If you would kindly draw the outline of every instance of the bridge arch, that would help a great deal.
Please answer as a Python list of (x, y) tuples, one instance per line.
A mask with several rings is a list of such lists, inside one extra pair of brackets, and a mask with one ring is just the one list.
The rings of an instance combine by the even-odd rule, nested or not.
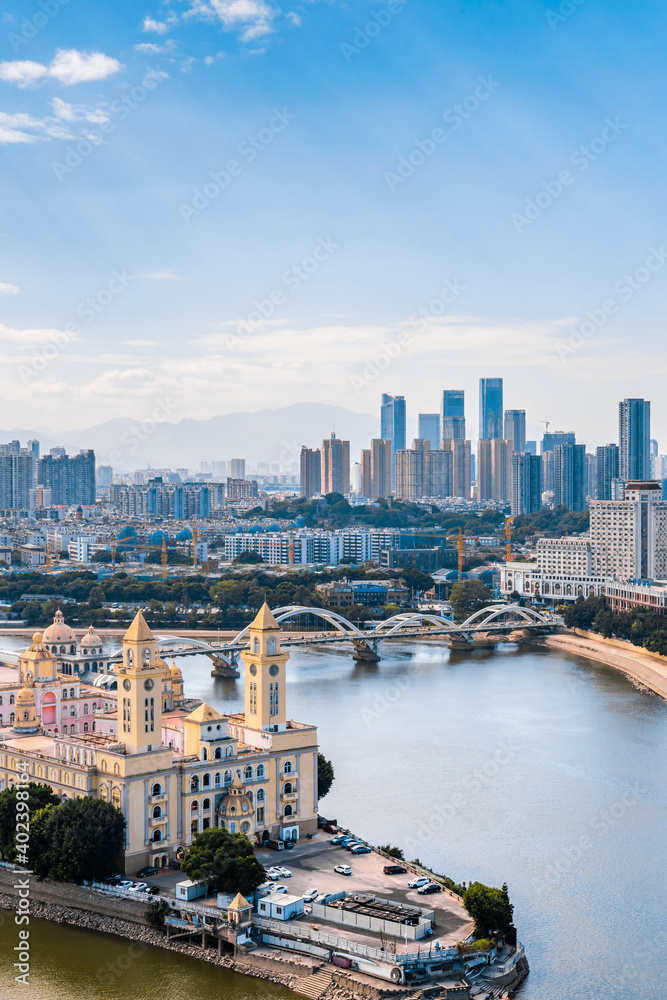
[[(278, 623), (306, 614), (311, 614), (334, 626), (338, 630), (344, 633), (345, 638), (367, 639), (367, 635), (356, 626), (341, 615), (328, 609), (299, 606), (285, 606), (271, 611)], [(234, 637), (230, 645), (236, 645), (243, 641), (251, 626), (248, 625)]]
[(418, 612), (411, 612), (398, 614), (378, 624), (374, 630), (366, 637), (373, 638), (377, 637), (379, 643), (403, 630), (413, 627), (423, 622), (427, 622), (435, 626), (460, 631), (461, 627), (452, 620), (436, 615)]
[(523, 620), (531, 624), (539, 624), (550, 625), (549, 621), (531, 608), (524, 608), (519, 605), (494, 605), (480, 609), (465, 620), (460, 627), (462, 631), (471, 627), (482, 628), (494, 620), (510, 613), (514, 614)]

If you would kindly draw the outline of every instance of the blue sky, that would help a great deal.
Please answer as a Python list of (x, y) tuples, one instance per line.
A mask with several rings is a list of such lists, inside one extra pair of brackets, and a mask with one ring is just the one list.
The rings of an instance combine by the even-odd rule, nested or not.
[(436, 408), (442, 387), (466, 388), (470, 432), (475, 433), (479, 376), (503, 375), (506, 406), (527, 408), (529, 425), (547, 418), (591, 446), (616, 438), (616, 401), (626, 395), (652, 398), (654, 434), (667, 439), (667, 409), (662, 402), (667, 264), (664, 199), (665, 11), (659, 4), (564, 0), (560, 3), (439, 3), (424, 0), (282, 4), (261, 0), (192, 0), (163, 4), (32, 1), (5, 5), (0, 30), (0, 125), (2, 193), (0, 212), (0, 349), (6, 369), (0, 426), (82, 427), (122, 414), (144, 418), (167, 398), (172, 420), (314, 399), (375, 413), (381, 392), (405, 393), (411, 415)]

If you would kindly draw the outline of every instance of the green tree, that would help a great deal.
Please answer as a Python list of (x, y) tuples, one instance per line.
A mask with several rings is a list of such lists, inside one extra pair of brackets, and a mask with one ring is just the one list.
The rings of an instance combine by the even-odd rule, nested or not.
[(149, 905), (145, 913), (146, 919), (153, 925), (161, 928), (164, 924), (164, 919), (169, 911), (169, 904), (164, 900), (152, 900)]
[(52, 808), (44, 818), (39, 833), (41, 844), (30, 845), (35, 854), (34, 869), (39, 877), (48, 876), (56, 880), (80, 882), (84, 880), (99, 881), (117, 868), (124, 841), (125, 821), (119, 809), (103, 800), (90, 797), (77, 797)]
[(241, 552), (234, 558), (233, 563), (236, 564), (258, 564), (264, 562), (263, 558), (259, 553), (252, 551)]
[(379, 849), (389, 856), (401, 861), (405, 860), (404, 859), (404, 854), (402, 849), (388, 844), (380, 847)]
[(318, 797), (320, 800), (325, 797), (330, 790), (335, 777), (334, 769), (332, 764), (322, 753), (318, 753)]
[(103, 605), (106, 598), (101, 586), (97, 585), (90, 589), (87, 602), (90, 608), (101, 608)]
[[(0, 854), (4, 860), (15, 861), (15, 838), (17, 818), (17, 785), (0, 792)], [(45, 785), (31, 782), (22, 786), (22, 790), (27, 790), (28, 794), (27, 804), (30, 821), (36, 812), (50, 805), (58, 805), (60, 800), (50, 787)]]
[(478, 580), (469, 580), (455, 583), (452, 587), (450, 599), (455, 617), (460, 620), (464, 620), (482, 608), (492, 603), (493, 596), (490, 587)]
[(241, 894), (248, 897), (265, 879), (265, 869), (255, 857), (252, 844), (245, 834), (237, 833), (233, 834), (222, 828), (213, 827), (203, 831), (196, 836), (181, 865), (181, 869), (193, 880), (207, 880), (210, 890)]
[(507, 885), (503, 884), (501, 889), (490, 887), (478, 882), (473, 882), (463, 894), (464, 905), (474, 920), (475, 928), (475, 933), (478, 937), (487, 938), (498, 932), (504, 935), (508, 933), (512, 925), (514, 908), (509, 899)]

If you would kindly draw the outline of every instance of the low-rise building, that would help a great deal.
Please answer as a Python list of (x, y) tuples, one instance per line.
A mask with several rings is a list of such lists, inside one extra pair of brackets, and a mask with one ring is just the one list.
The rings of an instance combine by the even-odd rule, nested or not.
[(334, 608), (345, 608), (356, 604), (368, 607), (381, 607), (387, 604), (396, 604), (402, 606), (408, 604), (411, 598), (411, 592), (409, 588), (395, 581), (389, 580), (364, 580), (360, 581), (336, 581), (318, 585), (316, 589), (322, 596), (328, 606)]

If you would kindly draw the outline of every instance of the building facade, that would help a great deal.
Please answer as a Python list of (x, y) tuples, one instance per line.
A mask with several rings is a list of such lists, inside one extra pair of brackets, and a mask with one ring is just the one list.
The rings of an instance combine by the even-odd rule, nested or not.
[(650, 402), (640, 398), (627, 398), (619, 403), (619, 477), (625, 480), (648, 480), (651, 474), (650, 463)]
[(303, 445), (300, 455), (300, 497), (307, 499), (321, 494), (321, 454), (320, 449), (310, 449)]
[(489, 440), (502, 439), (503, 433), (503, 378), (480, 378), (479, 383), (479, 440)]
[(333, 431), (331, 437), (322, 441), (321, 458), (321, 481), (322, 491), (324, 495), (335, 492), (344, 495), (348, 494), (350, 490), (350, 443), (337, 438)]

